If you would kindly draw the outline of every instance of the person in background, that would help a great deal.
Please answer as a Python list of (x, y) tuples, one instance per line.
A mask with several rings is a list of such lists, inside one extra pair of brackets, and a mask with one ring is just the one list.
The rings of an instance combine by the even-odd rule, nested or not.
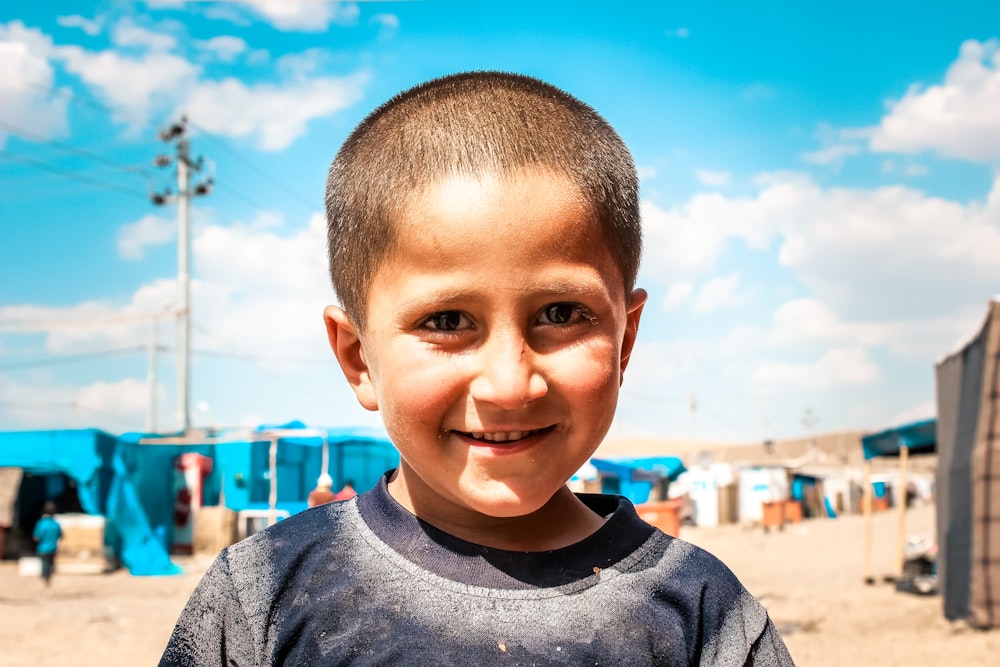
[(43, 507), (43, 515), (36, 524), (33, 533), (33, 537), (37, 544), (36, 551), (41, 561), (41, 576), (48, 591), (51, 585), (51, 580), (54, 570), (54, 564), (59, 541), (62, 536), (62, 530), (60, 524), (53, 518), (56, 510), (55, 505), (52, 501), (46, 501)]
[(332, 491), (332, 479), (328, 473), (322, 473), (318, 478), (316, 488), (308, 494), (307, 503), (310, 508), (334, 501), (338, 497)]
[(346, 480), (342, 489), (336, 494), (335, 499), (337, 501), (348, 500), (356, 496), (357, 494), (352, 480)]

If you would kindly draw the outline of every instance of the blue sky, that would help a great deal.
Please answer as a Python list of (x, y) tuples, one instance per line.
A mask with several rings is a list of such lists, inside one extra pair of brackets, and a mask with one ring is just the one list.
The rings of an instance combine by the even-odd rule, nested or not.
[(815, 429), (877, 429), (934, 414), (933, 363), (974, 332), (1000, 285), (1000, 12), (997, 2), (843, 2), (823, 7), (801, 2), (527, 3), (399, 2), (37, 2), (6, 0), (0, 14), (0, 428), (143, 428), (147, 410), (148, 344), (157, 318), (157, 427), (175, 426), (175, 392), (176, 208), (151, 206), (147, 194), (174, 183), (173, 171), (152, 166), (152, 158), (171, 149), (156, 138), (159, 129), (187, 113), (193, 152), (206, 160), (201, 177), (215, 176), (214, 193), (194, 201), (192, 421), (201, 426), (302, 420), (321, 425), (378, 425), (378, 417), (357, 406), (326, 347), (320, 311), (333, 297), (326, 278), (321, 203), (326, 168), (346, 134), (374, 107), (399, 91), (437, 75), (469, 69), (509, 69), (546, 79), (590, 103), (620, 131), (640, 167), (646, 246), (640, 281), (651, 295), (611, 435), (747, 441), (801, 435), (806, 409), (819, 419)]

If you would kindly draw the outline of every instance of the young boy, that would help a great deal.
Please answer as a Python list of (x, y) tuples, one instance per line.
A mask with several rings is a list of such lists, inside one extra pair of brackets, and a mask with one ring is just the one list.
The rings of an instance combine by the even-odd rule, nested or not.
[(707, 665), (791, 665), (791, 659), (765, 611), (719, 560), (642, 522), (626, 498), (572, 494), (564, 484), (596, 450), (610, 425), (647, 294), (634, 288), (641, 247), (637, 178), (630, 154), (614, 130), (590, 108), (561, 91), (531, 78), (501, 73), (467, 73), (431, 81), (392, 99), (369, 116), (349, 137), (331, 166), (326, 195), (331, 275), (342, 306), (325, 310), (329, 342), (362, 406), (380, 412), (401, 461), (374, 489), (351, 500), (306, 511), (223, 551), (188, 602), (163, 657), (162, 665), (490, 664)]

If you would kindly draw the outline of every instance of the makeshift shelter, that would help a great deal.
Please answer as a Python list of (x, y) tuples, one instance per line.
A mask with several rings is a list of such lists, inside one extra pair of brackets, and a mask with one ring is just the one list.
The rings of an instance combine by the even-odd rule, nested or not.
[(19, 469), (25, 474), (50, 478), (57, 484), (63, 475), (74, 481), (80, 505), (85, 513), (106, 516), (106, 543), (112, 544), (118, 558), (133, 574), (144, 575), (174, 574), (180, 571), (170, 560), (162, 543), (155, 535), (127, 470), (119, 441), (113, 436), (95, 429), (23, 432), (0, 432), (0, 467)]
[(865, 580), (870, 582), (874, 581), (871, 562), (872, 538), (872, 511), (876, 496), (871, 473), (871, 460), (878, 457), (899, 457), (899, 470), (896, 480), (898, 523), (896, 548), (897, 552), (898, 572), (902, 573), (904, 561), (905, 531), (907, 468), (910, 454), (931, 454), (936, 452), (937, 419), (927, 419), (888, 429), (862, 437), (862, 445), (865, 461), (864, 497), (862, 505), (865, 519), (865, 545), (864, 572)]
[(24, 525), (16, 526), (20, 534), (28, 535), (44, 501), (62, 493), (67, 484), (80, 513), (103, 517), (105, 554), (125, 565), (133, 575), (177, 574), (181, 569), (171, 562), (168, 553), (190, 553), (194, 550), (196, 517), (201, 510), (260, 519), (254, 530), (306, 508), (306, 498), (321, 472), (327, 472), (339, 486), (350, 480), (360, 492), (374, 485), (385, 471), (398, 466), (399, 454), (383, 434), (363, 429), (310, 429), (298, 421), (280, 426), (192, 432), (184, 436), (132, 433), (116, 437), (98, 430), (0, 432), (0, 521), (0, 528), (16, 521), (14, 505), (24, 505)]
[[(603, 493), (613, 493), (627, 497), (636, 505), (652, 500), (661, 500), (666, 498), (666, 486), (686, 470), (679, 457), (648, 457), (632, 458), (626, 457), (604, 458), (592, 458), (589, 463), (599, 472), (602, 483), (601, 489)], [(659, 490), (657, 494), (652, 493), (655, 487)], [(651, 495), (659, 496), (651, 499)]]
[(938, 574), (944, 601), (944, 614), (949, 619), (969, 618), (972, 624), (983, 628), (1000, 626), (1000, 296), (991, 301), (983, 324), (970, 341), (935, 364), (938, 419), (938, 469), (937, 474)]
[[(195, 433), (184, 436), (129, 434), (121, 437), (136, 446), (135, 453), (145, 464), (135, 466), (142, 479), (143, 499), (154, 525), (165, 527), (175, 552), (184, 552), (188, 537), (178, 540), (178, 529), (187, 524), (177, 514), (178, 498), (192, 498), (197, 505), (221, 506), (239, 514), (237, 536), (243, 536), (286, 516), (307, 509), (307, 495), (322, 472), (329, 474), (338, 489), (349, 479), (359, 492), (371, 488), (385, 471), (398, 466), (398, 452), (382, 433), (360, 428), (310, 428), (299, 421), (278, 425), (263, 425), (254, 429), (229, 429), (207, 433)], [(179, 458), (198, 456), (211, 463), (203, 468), (204, 478), (199, 481), (169, 473)], [(200, 487), (192, 495), (192, 480)]]

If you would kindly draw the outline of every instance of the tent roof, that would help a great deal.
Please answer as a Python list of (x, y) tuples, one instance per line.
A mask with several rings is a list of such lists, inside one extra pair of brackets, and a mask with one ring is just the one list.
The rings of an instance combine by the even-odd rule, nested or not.
[(901, 450), (905, 445), (911, 454), (927, 454), (936, 452), (936, 419), (928, 419), (889, 429), (862, 437), (862, 444), (865, 460), (883, 456), (892, 457), (899, 456)]
[(638, 458), (618, 457), (601, 459), (593, 458), (589, 461), (597, 470), (634, 481), (644, 480), (649, 481), (657, 481), (664, 478), (672, 481), (686, 470), (679, 457), (665, 456), (667, 457), (644, 457)]
[(321, 446), (324, 440), (332, 443), (348, 441), (372, 441), (388, 443), (389, 439), (384, 430), (364, 427), (311, 427), (299, 421), (293, 421), (285, 424), (263, 424), (253, 428), (230, 428), (194, 431), (186, 435), (166, 433), (156, 434), (148, 434), (140, 432), (132, 432), (121, 435), (119, 439), (125, 442), (149, 444), (182, 444), (189, 445), (236, 444), (268, 441), (276, 434), (279, 441), (305, 446)]

